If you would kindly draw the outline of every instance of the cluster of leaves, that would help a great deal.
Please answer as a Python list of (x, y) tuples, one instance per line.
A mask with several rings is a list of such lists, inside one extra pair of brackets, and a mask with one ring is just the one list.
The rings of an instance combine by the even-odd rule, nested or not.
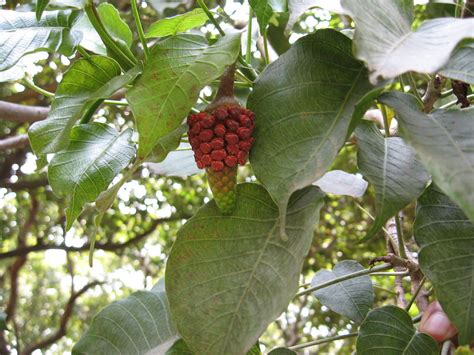
[[(133, 45), (133, 33), (112, 4), (95, 5), (89, 0), (79, 9), (45, 11), (49, 1), (39, 1), (35, 13), (0, 11), (1, 70), (9, 70), (31, 52), (48, 51), (71, 55), (77, 51), (83, 56), (72, 63), (59, 84), (47, 119), (31, 125), (28, 133), (33, 151), (41, 161), (54, 154), (47, 164), (49, 184), (56, 195), (66, 199), (66, 230), (70, 229), (87, 204), (94, 202), (98, 213), (97, 224), (103, 219), (121, 187), (144, 162), (154, 162), (155, 172), (174, 174), (183, 167), (180, 143), (185, 143), (183, 120), (196, 106), (202, 88), (213, 84), (231, 64), (238, 62), (238, 76), (246, 86), (247, 107), (256, 113), (256, 128), (250, 162), (258, 183), (239, 184), (236, 211), (224, 217), (213, 201), (206, 204), (179, 230), (166, 266), (165, 282), (103, 308), (72, 352), (81, 353), (145, 353), (150, 351), (170, 353), (229, 354), (259, 353), (258, 338), (294, 298), (303, 264), (313, 241), (313, 230), (324, 202), (324, 191), (333, 192), (341, 183), (328, 184), (324, 177), (353, 132), (357, 141), (357, 166), (376, 192), (377, 217), (363, 241), (373, 238), (389, 219), (418, 198), (414, 235), (420, 250), (419, 264), (452, 322), (459, 328), (459, 344), (469, 344), (474, 338), (472, 246), (474, 242), (474, 157), (471, 150), (474, 130), (473, 109), (427, 108), (428, 99), (420, 100), (413, 75), (439, 75), (473, 85), (472, 46), (474, 19), (442, 18), (424, 21), (413, 31), (413, 2), (402, 0), (343, 0), (339, 10), (355, 22), (354, 38), (334, 29), (322, 29), (300, 39), (260, 73), (241, 54), (241, 33), (224, 32), (203, 1), (197, 1), (202, 8), (154, 23), (145, 35), (135, 0), (131, 7), (142, 48)], [(331, 271), (318, 271), (309, 290), (323, 305), (360, 325), (358, 333), (338, 335), (338, 339), (357, 335), (357, 352), (377, 353), (381, 349), (391, 349), (396, 353), (437, 353), (439, 347), (430, 336), (416, 332), (407, 309), (388, 306), (372, 309), (375, 293), (367, 271), (354, 261), (342, 261)], [(300, 12), (318, 3), (307, 2), (306, 8), (297, 2), (250, 0), (264, 41), (264, 63), (269, 62), (268, 38), (271, 21), (289, 16), (288, 32)], [(114, 92), (127, 87), (126, 100), (117, 104), (131, 106), (139, 142), (135, 143), (132, 128), (119, 131), (109, 125), (93, 121), (94, 113)], [(360, 120), (376, 99), (385, 113), (389, 106), (395, 111), (401, 137), (391, 137), (385, 114), (385, 136), (372, 124)], [(210, 41), (198, 33), (181, 33), (206, 23), (208, 18), (219, 28), (220, 36)], [(413, 95), (397, 91), (408, 77)], [(91, 47), (88, 36), (96, 36), (99, 42)], [(149, 48), (149, 38), (160, 38)], [(401, 76), (401, 85), (393, 83)]]

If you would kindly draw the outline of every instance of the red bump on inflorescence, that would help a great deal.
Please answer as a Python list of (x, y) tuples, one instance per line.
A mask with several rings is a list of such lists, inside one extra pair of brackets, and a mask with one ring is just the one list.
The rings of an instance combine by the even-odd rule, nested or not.
[(214, 148), (215, 150), (224, 148), (224, 143), (225, 145), (224, 139), (220, 138), (214, 138), (210, 143), (210, 144), (213, 150)]
[(223, 137), (225, 135), (226, 131), (226, 129), (224, 125), (220, 124), (218, 124), (214, 129), (216, 136)]
[(224, 167), (224, 163), (221, 161), (213, 161), (211, 164), (211, 168), (215, 171), (219, 171), (223, 169)]
[(211, 152), (211, 156), (212, 160), (219, 161), (221, 161), (225, 159), (226, 155), (227, 155), (225, 150), (223, 149), (219, 149), (221, 150), (215, 150)]
[(239, 138), (237, 134), (233, 133), (226, 133), (225, 138), (226, 142), (230, 145), (233, 145), (238, 144), (239, 140)]
[(249, 151), (252, 145), (253, 141), (252, 135), (254, 127), (254, 115), (252, 111), (236, 106), (230, 107), (219, 107), (211, 113), (203, 112), (189, 115), (187, 121), (189, 128), (188, 133), (189, 137), (189, 141), (194, 152), (195, 158), (198, 168), (210, 168), (216, 171), (222, 170), (225, 166), (232, 167), (245, 164), (247, 160)]

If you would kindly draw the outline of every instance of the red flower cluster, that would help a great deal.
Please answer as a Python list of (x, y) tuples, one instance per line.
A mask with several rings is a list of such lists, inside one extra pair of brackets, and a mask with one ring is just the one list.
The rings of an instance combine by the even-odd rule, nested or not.
[(197, 165), (201, 169), (208, 167), (215, 171), (220, 171), (226, 166), (231, 168), (237, 166), (237, 164), (243, 165), (247, 162), (248, 153), (254, 140), (252, 136), (254, 128), (254, 112), (237, 106), (220, 107), (211, 113), (202, 112), (189, 115), (187, 121), (189, 127), (188, 134)]

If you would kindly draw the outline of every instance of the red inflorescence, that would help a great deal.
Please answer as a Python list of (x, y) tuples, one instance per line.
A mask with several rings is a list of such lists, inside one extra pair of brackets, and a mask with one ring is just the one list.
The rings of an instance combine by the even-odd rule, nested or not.
[(188, 133), (190, 142), (194, 153), (197, 166), (201, 169), (209, 167), (216, 172), (222, 170), (225, 166), (232, 167), (245, 164), (254, 139), (252, 136), (254, 128), (254, 112), (237, 106), (230, 107), (221, 107), (210, 113), (203, 112), (189, 115), (187, 121), (189, 128)]

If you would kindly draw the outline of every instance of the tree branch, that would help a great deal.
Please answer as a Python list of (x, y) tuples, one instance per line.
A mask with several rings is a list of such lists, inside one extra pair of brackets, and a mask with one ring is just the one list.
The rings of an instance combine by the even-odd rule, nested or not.
[(60, 324), (58, 329), (56, 332), (42, 340), (38, 341), (38, 342), (27, 345), (24, 350), (21, 351), (20, 355), (27, 355), (31, 354), (35, 350), (47, 348), (56, 342), (61, 338), (66, 335), (67, 325), (72, 315), (75, 304), (78, 298), (81, 296), (91, 288), (104, 283), (105, 282), (101, 282), (96, 281), (89, 283), (76, 292), (73, 291), (64, 309), (64, 311), (60, 319)]
[(35, 189), (41, 187), (47, 186), (48, 185), (48, 181), (45, 177), (44, 179), (40, 179), (27, 181), (18, 181), (20, 182), (13, 183), (6, 181), (0, 181), (0, 187), (6, 188), (12, 190), (12, 191), (29, 190)]
[[(0, 260), (17, 256), (24, 256), (32, 252), (36, 252), (50, 250), (63, 250), (67, 252), (85, 252), (90, 250), (90, 243), (86, 243), (79, 247), (66, 246), (65, 244), (56, 245), (52, 244), (39, 244), (32, 246), (28, 246), (2, 253), (0, 253)], [(171, 222), (180, 220), (184, 218), (188, 218), (190, 216), (180, 217), (181, 218), (176, 217), (170, 218), (158, 219), (153, 221), (148, 229), (123, 243), (110, 243), (108, 242), (95, 244), (95, 249), (113, 252), (130, 246), (135, 244), (149, 236), (156, 228), (159, 225), (163, 223)]]
[[(387, 231), (386, 236), (387, 244), (387, 248), (389, 255), (393, 255), (395, 256), (399, 255), (398, 250), (398, 235), (395, 220), (395, 218), (390, 218), (385, 227)], [(403, 285), (403, 276), (396, 276), (394, 283), (395, 287), (397, 306), (404, 309), (407, 305), (407, 301), (405, 295), (405, 291)], [(394, 271), (398, 272), (404, 270), (404, 268), (400, 266), (394, 266)]]
[(19, 105), (19, 104), (2, 101), (0, 101), (0, 119), (14, 122), (23, 123), (30, 123), (42, 120), (46, 118), (50, 110), (50, 107)]
[(20, 135), (11, 137), (0, 140), (0, 151), (4, 151), (9, 149), (22, 148), (28, 145), (29, 143), (28, 135), (26, 134), (22, 134)]
[(443, 78), (436, 74), (433, 79), (429, 81), (425, 94), (422, 98), (423, 104), (423, 112), (427, 113), (431, 112), (436, 101), (440, 98), (442, 89), (444, 85), (446, 79)]

